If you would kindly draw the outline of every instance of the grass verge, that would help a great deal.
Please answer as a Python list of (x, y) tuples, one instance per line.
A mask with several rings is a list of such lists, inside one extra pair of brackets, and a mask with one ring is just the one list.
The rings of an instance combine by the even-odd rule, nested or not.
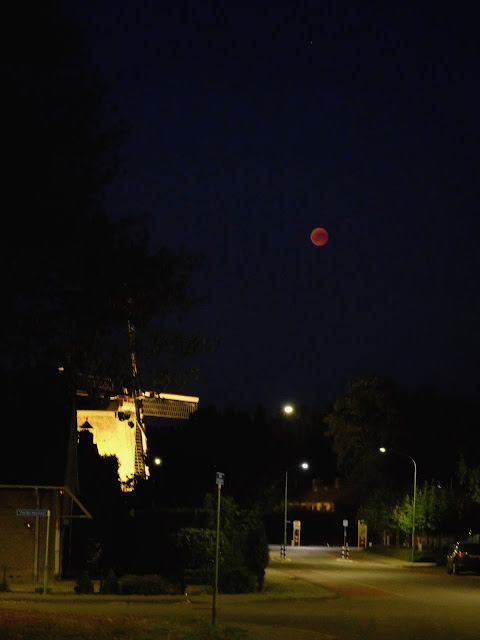
[(0, 640), (110, 640), (114, 639), (129, 640), (255, 640), (254, 636), (240, 628), (215, 626), (199, 622), (182, 623), (143, 616), (111, 616), (58, 614), (53, 612), (2, 610), (0, 626)]

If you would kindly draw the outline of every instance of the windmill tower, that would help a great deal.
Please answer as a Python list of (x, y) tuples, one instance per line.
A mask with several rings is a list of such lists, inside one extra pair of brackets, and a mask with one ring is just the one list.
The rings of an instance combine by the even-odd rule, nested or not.
[[(186, 420), (198, 407), (199, 397), (149, 391), (144, 391), (139, 388), (135, 348), (135, 328), (129, 320), (128, 328), (133, 384), (133, 391), (123, 390), (122, 394), (111, 396), (104, 410), (83, 408), (81, 400), (77, 409), (77, 432), (89, 431), (101, 456), (116, 456), (119, 463), (119, 477), (123, 491), (129, 491), (133, 489), (135, 479), (149, 477), (149, 470), (146, 463), (147, 447), (147, 437), (144, 419), (150, 417)], [(77, 399), (85, 396), (79, 389)]]

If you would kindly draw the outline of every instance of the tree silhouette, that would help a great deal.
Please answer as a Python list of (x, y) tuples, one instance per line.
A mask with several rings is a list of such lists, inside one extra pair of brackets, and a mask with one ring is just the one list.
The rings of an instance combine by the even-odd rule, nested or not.
[(392, 382), (376, 376), (369, 376), (352, 380), (348, 385), (346, 392), (335, 401), (331, 410), (324, 418), (327, 428), (326, 435), (331, 439), (333, 451), (337, 458), (338, 469), (352, 482), (356, 484), (359, 490), (374, 486), (378, 482), (379, 464), (379, 447), (398, 443), (402, 432), (404, 404), (403, 396), (397, 386)]
[[(175, 320), (199, 300), (189, 292), (191, 273), (202, 265), (202, 257), (183, 248), (173, 250), (163, 246), (152, 246), (148, 228), (149, 215), (136, 211), (127, 219), (117, 219), (109, 207), (108, 191), (125, 168), (120, 151), (129, 129), (109, 103), (107, 90), (98, 73), (88, 67), (84, 37), (64, 3), (52, 0), (26, 6), (8, 2), (3, 13), (1, 47), (3, 68), (2, 105), (3, 206), (2, 257), (7, 276), (3, 287), (4, 312), (0, 337), (0, 365), (7, 369), (44, 365), (61, 366), (75, 378), (81, 373), (83, 383), (111, 379), (114, 387), (131, 386), (132, 370), (130, 355), (134, 328), (139, 368), (147, 378), (154, 380), (159, 350), (187, 354), (206, 345), (199, 336), (184, 337)], [(158, 318), (172, 317), (168, 323), (160, 324)]]

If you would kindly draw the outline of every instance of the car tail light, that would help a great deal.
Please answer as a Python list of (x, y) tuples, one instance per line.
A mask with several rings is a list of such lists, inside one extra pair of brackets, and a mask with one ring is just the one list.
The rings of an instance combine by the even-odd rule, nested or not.
[(462, 551), (458, 551), (457, 555), (461, 557), (462, 557), (466, 555), (468, 555), (467, 552)]

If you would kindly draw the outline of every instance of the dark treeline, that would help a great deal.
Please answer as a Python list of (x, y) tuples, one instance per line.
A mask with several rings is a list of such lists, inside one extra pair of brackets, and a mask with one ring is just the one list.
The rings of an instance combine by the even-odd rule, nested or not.
[[(43, 366), (62, 367), (73, 382), (94, 393), (107, 383), (112, 390), (136, 386), (164, 389), (168, 382), (184, 378), (190, 367), (184, 357), (206, 347), (207, 340), (181, 327), (180, 319), (201, 297), (190, 288), (190, 275), (200, 267), (203, 258), (184, 247), (153, 246), (149, 232), (150, 212), (136, 211), (121, 219), (111, 207), (109, 194), (128, 165), (121, 152), (129, 130), (117, 107), (111, 103), (105, 80), (88, 63), (88, 40), (72, 13), (73, 4), (60, 0), (7, 4), (2, 16), (2, 137), (3, 177), (1, 198), (4, 212), (1, 245), (5, 273), (3, 296), (6, 313), (2, 314), (0, 337), (0, 367), (6, 370)], [(132, 368), (131, 351), (135, 350), (137, 370)]]
[[(418, 470), (418, 483), (434, 480), (448, 486), (458, 480), (458, 466), (461, 455), (475, 464), (480, 436), (476, 427), (478, 420), (478, 404), (459, 399), (442, 397), (432, 388), (422, 388), (412, 393), (402, 392), (398, 385), (373, 376), (360, 379), (368, 386), (371, 380), (387, 385), (396, 392), (387, 398), (382, 398), (380, 389), (369, 389), (370, 401), (365, 397), (358, 399), (359, 406), (353, 407), (351, 388), (329, 406), (321, 409), (301, 407), (288, 416), (280, 412), (267, 418), (261, 407), (251, 416), (240, 408), (228, 407), (222, 410), (212, 407), (200, 408), (186, 424), (178, 423), (175, 428), (163, 427), (160, 423), (147, 425), (150, 453), (162, 457), (162, 467), (153, 470), (160, 480), (177, 477), (176, 488), (167, 482), (172, 501), (182, 496), (188, 501), (214, 481), (216, 470), (227, 473), (229, 490), (241, 501), (264, 499), (268, 488), (272, 489), (276, 484), (281, 491), (285, 468), (305, 460), (310, 464), (309, 477), (314, 476), (326, 484), (333, 484), (338, 476), (355, 483), (377, 484), (380, 477), (388, 484), (411, 484), (410, 474), (405, 472), (410, 463), (398, 455), (382, 456), (379, 452), (380, 445), (415, 459)], [(189, 469), (189, 474), (181, 473), (181, 469)]]

